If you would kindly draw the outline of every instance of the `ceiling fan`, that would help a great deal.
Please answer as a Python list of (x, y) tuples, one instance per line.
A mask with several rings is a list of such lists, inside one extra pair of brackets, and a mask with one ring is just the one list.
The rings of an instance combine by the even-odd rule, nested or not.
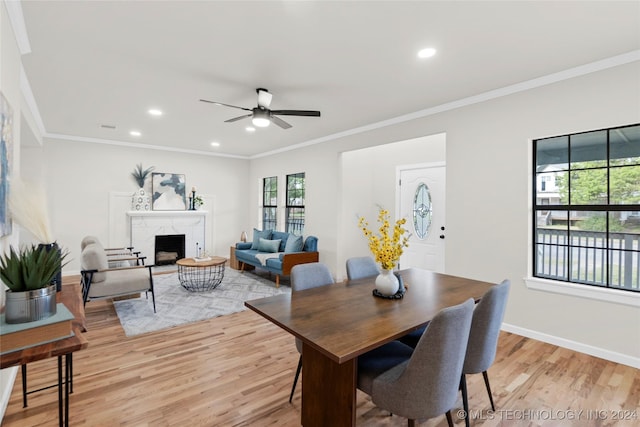
[(252, 123), (257, 127), (267, 127), (272, 122), (284, 129), (288, 129), (293, 126), (276, 116), (278, 115), (299, 116), (320, 117), (320, 111), (304, 110), (270, 110), (269, 108), (273, 95), (266, 89), (257, 87), (256, 91), (258, 95), (257, 103), (257, 107), (253, 108), (248, 108), (202, 99), (199, 101), (210, 103), (217, 105), (235, 108), (251, 112), (252, 113), (226, 120), (225, 123), (231, 123), (246, 118), (252, 117)]

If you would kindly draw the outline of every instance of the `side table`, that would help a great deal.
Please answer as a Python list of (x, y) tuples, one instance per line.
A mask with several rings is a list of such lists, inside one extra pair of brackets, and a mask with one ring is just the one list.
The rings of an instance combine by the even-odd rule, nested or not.
[[(230, 246), (230, 250), (229, 265), (232, 269), (239, 270), (241, 269), (241, 264), (237, 259), (235, 255), (235, 249), (236, 249), (235, 245), (231, 245), (233, 246)], [(247, 264), (246, 263), (243, 270), (246, 271), (253, 270), (255, 267), (251, 265)]]
[(72, 322), (72, 328), (74, 336), (4, 354), (0, 358), (0, 369), (18, 365), (22, 367), (23, 399), (23, 406), (27, 406), (27, 395), (36, 392), (51, 388), (45, 387), (31, 391), (27, 391), (27, 364), (33, 362), (49, 358), (57, 357), (58, 379), (57, 384), (58, 394), (59, 426), (69, 426), (69, 395), (72, 391), (72, 358), (73, 352), (81, 350), (88, 346), (88, 342), (83, 333), (86, 329), (85, 324), (85, 314), (80, 283), (62, 285), (61, 291), (56, 294), (56, 301), (63, 303), (74, 314), (75, 318)]
[(194, 292), (201, 292), (213, 290), (221, 283), (224, 276), (225, 266), (227, 259), (222, 257), (214, 256), (207, 260), (197, 260), (193, 258), (184, 258), (176, 261), (178, 268), (178, 274), (180, 283), (186, 290)]

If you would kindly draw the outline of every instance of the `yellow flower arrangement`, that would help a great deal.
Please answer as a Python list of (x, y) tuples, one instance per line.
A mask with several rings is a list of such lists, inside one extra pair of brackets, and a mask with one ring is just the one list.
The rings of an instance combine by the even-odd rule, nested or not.
[(370, 250), (375, 257), (375, 261), (381, 264), (383, 269), (393, 269), (398, 261), (403, 252), (403, 248), (408, 246), (408, 242), (409, 236), (403, 237), (407, 230), (402, 226), (407, 222), (404, 218), (397, 221), (394, 226), (392, 236), (390, 233), (390, 216), (387, 210), (381, 208), (379, 212), (377, 221), (380, 223), (379, 234), (375, 234), (368, 228), (369, 224), (364, 217), (360, 217), (358, 225), (368, 240)]

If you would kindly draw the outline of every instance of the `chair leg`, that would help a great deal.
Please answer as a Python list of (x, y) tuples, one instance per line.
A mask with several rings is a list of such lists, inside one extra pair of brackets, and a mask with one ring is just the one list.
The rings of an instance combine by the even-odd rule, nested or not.
[(408, 419), (408, 427), (415, 427), (415, 420), (413, 419)]
[(149, 268), (150, 285), (150, 289), (152, 296), (152, 298), (154, 313), (156, 313), (155, 292), (154, 289), (153, 277), (151, 268)]
[(466, 377), (464, 373), (461, 375), (460, 386), (460, 387), (462, 394), (463, 407), (465, 416), (465, 427), (469, 427), (469, 412), (468, 397), (466, 381)]
[(495, 407), (489, 382), (488, 375), (487, 371), (483, 371), (483, 374), (484, 380), (489, 397), (492, 409), (495, 413)]
[(452, 418), (451, 411), (447, 411), (446, 414), (446, 416), (448, 424), (449, 427), (454, 427), (453, 421)]
[(300, 355), (298, 364), (293, 384), (292, 389), (290, 395), (289, 401), (291, 404), (293, 396), (302, 367), (302, 355)]

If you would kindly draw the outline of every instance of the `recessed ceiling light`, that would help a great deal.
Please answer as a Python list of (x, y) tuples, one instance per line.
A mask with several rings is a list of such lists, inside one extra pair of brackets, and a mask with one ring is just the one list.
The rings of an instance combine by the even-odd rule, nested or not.
[(219, 144), (221, 143), (214, 141), (209, 144), (213, 147), (218, 147), (221, 145)]
[(248, 132), (255, 132), (256, 129), (253, 127), (249, 126), (244, 129)]
[(149, 109), (148, 112), (151, 115), (155, 116), (159, 116), (163, 115), (163, 112), (161, 110), (157, 109)]
[(419, 58), (427, 58), (431, 57), (435, 55), (437, 51), (433, 48), (427, 48), (420, 50), (417, 54)]
[(133, 130), (135, 131), (130, 131), (130, 135), (133, 136), (141, 136), (141, 132), (139, 131), (137, 131)]

